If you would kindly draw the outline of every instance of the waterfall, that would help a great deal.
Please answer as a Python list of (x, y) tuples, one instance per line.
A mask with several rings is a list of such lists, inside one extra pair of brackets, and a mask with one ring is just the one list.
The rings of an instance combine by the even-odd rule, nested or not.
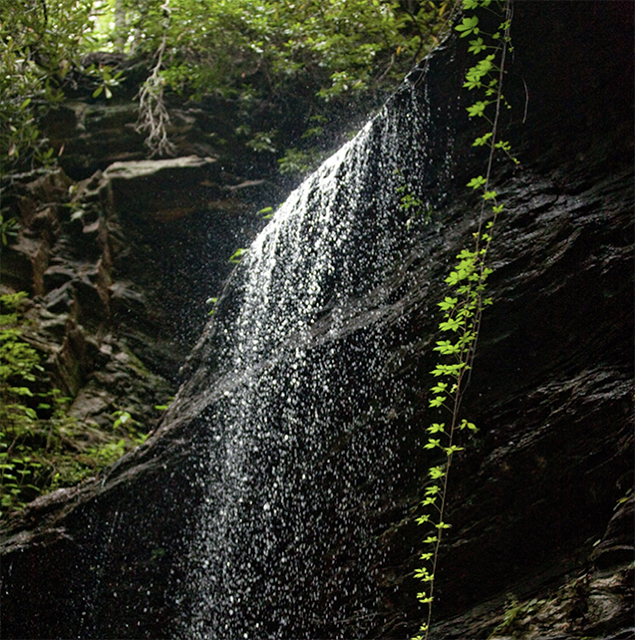
[[(188, 588), (182, 598), (190, 612), (182, 625), (182, 637), (198, 640), (245, 638), (311, 638), (313, 629), (333, 628), (330, 638), (338, 638), (338, 624), (345, 619), (363, 635), (364, 623), (374, 612), (373, 574), (383, 552), (369, 534), (369, 516), (398, 477), (393, 453), (398, 447), (379, 397), (399, 393), (390, 380), (391, 337), (382, 330), (382, 317), (391, 307), (382, 284), (399, 268), (402, 253), (409, 243), (411, 226), (426, 224), (424, 212), (442, 197), (441, 185), (448, 175), (450, 137), (437, 131), (447, 116), (441, 108), (433, 111), (425, 95), (407, 82), (379, 114), (291, 194), (246, 252), (221, 299), (206, 339), (207, 367), (213, 370), (209, 404), (201, 425), (204, 432), (199, 477), (206, 495), (191, 542)], [(419, 201), (418, 213), (399, 204), (406, 194)], [(433, 133), (442, 155), (431, 153), (427, 138)]]

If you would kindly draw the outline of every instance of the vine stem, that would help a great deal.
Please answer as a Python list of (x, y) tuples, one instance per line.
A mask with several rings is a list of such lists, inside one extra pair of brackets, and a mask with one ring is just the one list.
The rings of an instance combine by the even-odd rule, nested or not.
[[(470, 326), (474, 336), (466, 351), (461, 353), (459, 360), (468, 365), (461, 369), (457, 378), (451, 422), (448, 435), (448, 450), (441, 492), (441, 503), (439, 507), (439, 523), (443, 525), (448, 492), (449, 473), (451, 466), (453, 454), (452, 448), (460, 410), (465, 391), (471, 379), (471, 373), (480, 332), (483, 307), (483, 291), (480, 287), (477, 294), (475, 315)], [(489, 191), (501, 111), (501, 106), (503, 98), (502, 91), (509, 37), (509, 25), (511, 21), (512, 13), (509, 0), (505, 4), (504, 15), (507, 25), (504, 31), (499, 70), (494, 119), (492, 123), (492, 133), (484, 186), (484, 192)], [(423, 638), (428, 640), (432, 615), (432, 608), (439, 553), (444, 527), (438, 526), (431, 568), (431, 576), (428, 607)], [(480, 256), (486, 202), (483, 198), (480, 209), (476, 234), (475, 255)], [(485, 276), (485, 252), (479, 260), (478, 272), (479, 276), (478, 283), (483, 284)], [(492, 230), (497, 222), (498, 209), (495, 207), (491, 226)], [(491, 231), (484, 247), (486, 253), (491, 241)], [(466, 335), (467, 328), (462, 335)]]
[[(499, 70), (495, 115), (492, 127), (492, 137), (485, 179), (485, 191), (489, 190), (490, 183), (500, 118), (501, 103), (503, 98), (502, 91), (509, 35), (509, 27), (512, 17), (511, 1), (507, 0), (505, 7), (505, 19), (509, 23), (504, 33)], [(467, 382), (461, 395), (465, 394), (465, 390), (471, 379), (471, 374), (476, 348), (480, 334), (483, 305), (482, 306), (482, 289), (479, 294), (475, 322), (475, 338), (469, 356), (469, 373)], [(486, 201), (482, 199), (476, 238), (476, 252), (480, 247), (481, 236), (485, 213)], [(492, 220), (492, 229), (494, 228), (498, 217), (498, 213), (495, 208)], [(486, 261), (482, 259), (479, 272), (482, 280)], [(491, 240), (487, 241), (486, 250)]]

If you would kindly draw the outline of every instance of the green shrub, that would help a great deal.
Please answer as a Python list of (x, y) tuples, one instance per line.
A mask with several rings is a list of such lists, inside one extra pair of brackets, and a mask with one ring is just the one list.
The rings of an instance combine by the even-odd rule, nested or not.
[(18, 510), (39, 495), (61, 487), (73, 485), (90, 476), (112, 463), (127, 451), (141, 443), (147, 438), (129, 412), (117, 409), (111, 416), (113, 421), (111, 430), (105, 431), (81, 423), (69, 414), (71, 399), (53, 386), (42, 364), (42, 357), (36, 348), (27, 341), (25, 334), (27, 322), (22, 315), (27, 296), (24, 291), (0, 296), (2, 307), (0, 318), (0, 497), (3, 514)]

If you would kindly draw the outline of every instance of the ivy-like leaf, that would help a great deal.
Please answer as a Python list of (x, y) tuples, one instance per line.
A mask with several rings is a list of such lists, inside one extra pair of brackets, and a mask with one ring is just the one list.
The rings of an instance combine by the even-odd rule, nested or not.
[(429, 390), (434, 393), (437, 394), (445, 392), (449, 384), (440, 382)]
[(439, 323), (439, 328), (443, 331), (452, 331), (456, 332), (461, 326), (461, 321), (451, 318), (446, 321)]
[(467, 51), (476, 54), (480, 53), (482, 51), (487, 49), (487, 47), (484, 43), (483, 39), (479, 37), (475, 40), (469, 42), (470, 46)]
[(491, 132), (489, 132), (480, 137), (475, 139), (475, 140), (472, 144), (472, 146), (484, 146), (487, 142), (492, 136), (494, 134)]
[(481, 31), (478, 27), (479, 20), (477, 16), (463, 18), (462, 23), (456, 26), (455, 30), (462, 32), (460, 37), (465, 37), (471, 34), (477, 35)]
[(459, 299), (447, 296), (442, 302), (437, 303), (440, 308), (445, 311), (449, 311), (455, 307)]
[(454, 344), (448, 340), (444, 341), (438, 341), (436, 344), (438, 345), (433, 350), (438, 351), (443, 355), (452, 355), (460, 352), (460, 344)]
[(452, 445), (449, 447), (444, 448), (444, 450), (447, 456), (450, 456), (457, 452), (464, 450), (464, 449), (465, 448), (454, 445)]
[(474, 423), (469, 422), (467, 419), (463, 419), (459, 425), (460, 430), (468, 429), (475, 432), (478, 431), (478, 430)]
[(484, 116), (484, 111), (486, 107), (490, 104), (490, 101), (478, 101), (466, 109), (470, 117), (480, 117)]
[(445, 423), (433, 423), (431, 426), (426, 429), (426, 431), (432, 434), (437, 433), (445, 433), (444, 429), (445, 425)]
[(468, 182), (466, 186), (471, 188), (473, 189), (477, 189), (485, 184), (486, 184), (486, 179), (482, 176), (478, 176), (474, 178), (473, 178)]
[(414, 573), (414, 577), (423, 581), (430, 581), (431, 574), (429, 572), (426, 568), (418, 568), (420, 569), (415, 569)]
[(445, 467), (443, 466), (434, 466), (429, 469), (429, 475), (431, 479), (435, 480), (441, 478), (445, 476)]

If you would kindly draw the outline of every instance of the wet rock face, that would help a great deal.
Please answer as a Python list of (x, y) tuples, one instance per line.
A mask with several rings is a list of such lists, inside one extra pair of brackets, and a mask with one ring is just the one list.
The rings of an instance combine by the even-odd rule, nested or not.
[[(2, 292), (25, 290), (32, 295), (26, 314), (25, 337), (39, 350), (53, 386), (73, 400), (68, 413), (83, 427), (80, 445), (99, 447), (101, 433), (112, 434), (115, 411), (127, 411), (146, 433), (155, 429), (163, 412), (156, 407), (168, 404), (176, 392), (179, 369), (209, 315), (210, 305), (205, 301), (219, 292), (233, 265), (227, 260), (237, 247), (245, 245), (261, 222), (254, 202), (263, 197), (262, 182), (246, 182), (221, 170), (212, 159), (185, 157), (172, 160), (117, 163), (76, 184), (62, 170), (10, 176), (2, 184), (3, 205), (18, 213), (20, 232), (2, 251)], [(48, 564), (54, 582), (61, 587), (62, 601), (51, 602), (48, 585), (41, 593), (27, 586), (32, 607), (27, 615), (20, 601), (13, 613), (2, 617), (3, 632), (30, 619), (33, 625), (27, 633), (55, 634), (60, 611), (65, 610), (76, 624), (85, 610), (81, 595), (76, 608), (68, 600), (91, 588), (95, 564), (82, 565), (80, 572), (89, 582), (82, 586), (67, 570), (81, 554), (81, 547), (111, 534), (84, 515), (75, 521), (78, 529), (88, 533), (85, 542), (55, 526), (34, 544), (32, 562)], [(142, 529), (134, 561), (125, 560), (125, 566), (160, 570), (168, 576), (173, 568), (164, 569), (167, 558), (163, 532), (156, 541)], [(187, 193), (186, 206), (175, 215), (174, 202), (165, 197), (166, 193)], [(49, 510), (62, 501), (66, 513), (68, 491), (43, 498)], [(139, 513), (150, 494), (146, 493), (129, 509)], [(166, 484), (164, 497), (171, 501), (178, 491)], [(178, 538), (182, 522), (177, 518), (171, 529)], [(121, 495), (111, 504), (118, 510), (124, 499)], [(154, 621), (158, 606), (146, 606)], [(21, 598), (27, 595), (19, 587), (13, 592)], [(54, 553), (59, 560), (48, 563), (49, 553)], [(107, 635), (114, 638), (120, 633), (113, 628)]]
[(105, 425), (114, 409), (123, 407), (155, 423), (160, 414), (152, 406), (165, 403), (174, 393), (178, 371), (206, 321), (211, 306), (205, 300), (218, 294), (233, 265), (228, 258), (253, 235), (260, 223), (253, 202), (262, 196), (262, 183), (252, 182), (243, 187), (241, 179), (226, 174), (212, 158), (185, 157), (172, 159), (118, 162), (76, 184), (62, 170), (8, 176), (3, 185), (3, 203), (18, 214), (20, 233), (3, 249), (2, 284), (8, 290), (25, 290), (35, 297), (28, 313), (30, 339), (44, 351), (55, 384), (75, 401), (73, 410), (76, 417)]
[[(56, 386), (73, 399), (69, 413), (89, 429), (112, 429), (113, 411), (125, 409), (149, 431), (155, 428), (161, 413), (155, 406), (166, 404), (175, 392), (179, 368), (208, 316), (207, 298), (219, 292), (232, 267), (227, 258), (261, 225), (252, 201), (262, 196), (261, 182), (246, 183), (219, 170), (212, 159), (185, 157), (172, 160), (120, 162), (76, 184), (61, 171), (9, 176), (3, 186), (3, 203), (19, 211), (21, 226), (18, 238), (3, 249), (2, 284), (8, 290), (26, 290), (34, 297), (27, 311), (27, 338), (45, 354), (46, 367)], [(73, 510), (78, 499), (88, 497), (83, 488), (58, 491), (42, 498), (44, 512), (57, 513), (58, 505), (88, 537), (84, 539), (56, 526), (36, 538), (29, 561), (48, 565), (62, 600), (45, 588), (28, 587), (28, 615), (24, 608), (25, 590), (9, 588), (21, 600), (14, 611), (2, 617), (3, 631), (20, 628), (25, 620), (31, 620), (28, 633), (57, 634), (56, 625), (65, 618), (58, 613), (66, 610), (81, 635), (98, 636), (104, 631), (96, 619), (82, 626), (85, 604), (80, 594), (102, 582), (94, 561), (76, 566), (82, 547), (124, 531), (116, 516), (105, 525)], [(165, 568), (170, 548), (162, 528), (158, 539), (145, 527), (129, 531), (140, 536), (138, 546), (126, 546), (133, 555), (117, 556), (118, 566), (174, 574), (174, 567)], [(122, 496), (100, 503), (118, 511), (140, 513), (147, 499), (157, 504), (157, 517), (165, 523), (168, 504), (146, 492), (131, 504)], [(186, 192), (184, 208), (175, 215), (174, 204), (165, 195)], [(171, 528), (174, 540), (180, 539), (182, 510), (180, 505)], [(168, 503), (175, 499), (180, 490), (167, 484), (160, 491)], [(160, 607), (152, 603), (145, 607), (154, 623), (163, 619), (155, 613)], [(122, 587), (119, 595), (132, 601), (137, 597)], [(75, 565), (83, 576), (78, 583), (70, 567)], [(120, 633), (113, 626), (105, 635), (115, 637)], [(163, 467), (152, 463), (152, 474)], [(68, 599), (78, 596), (77, 608)], [(116, 609), (106, 608), (112, 619)], [(140, 478), (138, 466), (132, 476)], [(49, 562), (51, 552), (58, 559)]]
[[(631, 3), (518, 3), (515, 18), (516, 71), (525, 83), (511, 84), (509, 99), (522, 106), (528, 91), (527, 118), (516, 115), (508, 130), (524, 169), (497, 168), (497, 185), (507, 209), (495, 239), (491, 288), (495, 301), (484, 321), (475, 370), (464, 405), (481, 432), (454, 464), (448, 520), (451, 524), (439, 564), (436, 638), (510, 637), (629, 637), (632, 621), (632, 518), (633, 240)], [(299, 369), (294, 339), (252, 371), (253, 383), (278, 381), (282, 402), (261, 418), (282, 424), (293, 414), (298, 449), (264, 441), (248, 455), (260, 465), (248, 482), (263, 483), (286, 455), (292, 457), (279, 523), (258, 503), (242, 505), (256, 532), (262, 524), (264, 534), (254, 545), (237, 535), (231, 562), (250, 561), (250, 589), (266, 598), (235, 605), (249, 631), (260, 628), (261, 637), (408, 638), (420, 621), (412, 576), (421, 548), (421, 533), (413, 523), (430, 464), (421, 447), (429, 417), (426, 397), (444, 278), (455, 254), (468, 243), (476, 223), (468, 214), (475, 206), (463, 186), (481, 161), (467, 152), (472, 135), (457, 98), (462, 80), (462, 53), (449, 48), (435, 56), (419, 89), (420, 105), (431, 99), (431, 113), (453, 114), (454, 176), (431, 224), (416, 226), (402, 239), (400, 264), (374, 275), (378, 286), (336, 304), (325, 293), (323, 309), (308, 329), (311, 337)], [(242, 290), (236, 274), (220, 302), (218, 316), (187, 363), (188, 378), (156, 435), (94, 482), (37, 500), (12, 527), (3, 547), (2, 633), (11, 638), (188, 637), (194, 610), (201, 628), (214, 624), (212, 608), (204, 619), (192, 571), (206, 559), (194, 556), (201, 512), (208, 513), (210, 478), (225, 465), (219, 414), (226, 392), (252, 379), (232, 370), (217, 348), (239, 315)], [(56, 265), (30, 244), (14, 273), (31, 265), (50, 304), (50, 331), (59, 333), (57, 314), (68, 313), (65, 300), (85, 299), (88, 306), (131, 319), (128, 340), (155, 332), (144, 302), (160, 294), (149, 278), (137, 281), (139, 257), (125, 251), (128, 240), (155, 239), (142, 217), (155, 215), (155, 226), (188, 220), (144, 204), (120, 213), (116, 194), (133, 193), (131, 171), (144, 181), (143, 166), (126, 165), (81, 187), (107, 214), (105, 221), (87, 211), (73, 221), (82, 237), (108, 238), (93, 268)], [(110, 345), (76, 337), (74, 344), (98, 362)], [(215, 164), (192, 160), (208, 184), (215, 183)], [(285, 558), (284, 564), (249, 555), (273, 539), (272, 558)], [(42, 228), (54, 234), (58, 221), (41, 211)], [(325, 388), (315, 383), (326, 362), (333, 373)], [(431, 142), (445, 160), (445, 137), (434, 134)], [(216, 555), (213, 538), (206, 552)], [(284, 528), (293, 522), (293, 539)]]
[[(96, 52), (87, 56), (84, 64), (106, 65), (123, 74), (110, 100), (103, 95), (91, 98), (96, 86), (89, 76), (76, 74), (65, 90), (67, 98), (48, 113), (41, 125), (55, 151), (59, 164), (70, 178), (77, 181), (84, 180), (118, 162), (140, 162), (157, 156), (145, 144), (146, 132), (138, 129), (138, 92), (149, 73), (144, 61), (117, 54)], [(217, 158), (228, 171), (235, 173), (250, 172), (250, 179), (260, 179), (264, 173), (275, 173), (275, 164), (250, 151), (236, 140), (234, 116), (235, 104), (218, 96), (208, 94), (202, 101), (194, 102), (173, 93), (165, 98), (169, 116), (167, 131), (176, 157)]]

